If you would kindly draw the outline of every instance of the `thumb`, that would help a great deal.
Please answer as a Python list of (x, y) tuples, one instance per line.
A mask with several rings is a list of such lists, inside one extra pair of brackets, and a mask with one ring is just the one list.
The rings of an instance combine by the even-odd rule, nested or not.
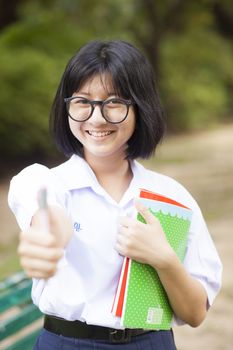
[(49, 206), (45, 209), (38, 209), (33, 217), (32, 221), (31, 226), (36, 229), (42, 234), (49, 235), (53, 236), (59, 246), (64, 246), (66, 242), (68, 242), (70, 235), (70, 228), (67, 224), (68, 220), (62, 210), (58, 207), (53, 207)]
[(38, 209), (35, 214), (34, 214), (32, 218), (31, 225), (32, 226), (35, 228), (40, 230), (45, 233), (49, 231), (49, 219), (47, 209), (46, 211), (43, 209)]
[(49, 206), (48, 209), (49, 220), (49, 224), (50, 232), (57, 238), (59, 243), (63, 246), (65, 246), (69, 241), (73, 233), (73, 229), (72, 224), (70, 219), (67, 215), (63, 208), (61, 208), (58, 206)]
[(149, 209), (142, 204), (139, 200), (135, 200), (135, 206), (136, 210), (140, 213), (145, 220), (147, 224), (151, 224), (155, 222), (156, 220), (156, 219)]

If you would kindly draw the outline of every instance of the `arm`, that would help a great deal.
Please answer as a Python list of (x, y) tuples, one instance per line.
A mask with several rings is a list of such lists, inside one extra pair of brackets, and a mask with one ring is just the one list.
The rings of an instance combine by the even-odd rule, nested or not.
[(203, 320), (206, 314), (207, 296), (205, 291), (200, 282), (191, 277), (186, 271), (168, 242), (159, 222), (150, 212), (147, 208), (143, 207), (140, 203), (136, 203), (136, 207), (148, 224), (143, 224), (137, 220), (128, 218), (122, 218), (120, 222), (120, 226), (116, 244), (116, 248), (120, 254), (130, 257), (140, 262), (149, 264), (155, 268), (166, 291), (171, 305), (176, 315), (181, 319), (192, 326), (198, 326)]
[(196, 280), (188, 274), (179, 260), (176, 255), (172, 256), (172, 253), (168, 262), (167, 260), (167, 265), (160, 269), (156, 269), (168, 296), (171, 306), (178, 317), (193, 327), (198, 327), (205, 318), (207, 311), (207, 297), (206, 292), (204, 288), (199, 281)]

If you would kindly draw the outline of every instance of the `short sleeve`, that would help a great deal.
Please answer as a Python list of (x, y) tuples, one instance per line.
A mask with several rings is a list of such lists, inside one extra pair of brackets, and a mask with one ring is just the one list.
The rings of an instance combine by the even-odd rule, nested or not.
[(191, 276), (192, 276), (201, 282), (204, 287), (207, 293), (208, 299), (208, 306), (211, 306), (215, 298), (219, 291), (221, 286), (222, 272), (222, 264), (214, 244), (210, 235), (206, 224), (204, 220), (201, 211), (197, 206), (194, 211), (192, 221), (191, 223), (189, 236), (186, 254), (184, 261), (184, 266)]
[(14, 214), (21, 230), (25, 230), (30, 226), (31, 220), (34, 214), (38, 208), (37, 198), (38, 196), (38, 192), (41, 188), (46, 187), (48, 194), (48, 205), (56, 205), (64, 208), (64, 194), (62, 190), (61, 185), (55, 175), (51, 172), (49, 168), (40, 164), (34, 164), (29, 166), (24, 169), (18, 174), (12, 178), (9, 189), (8, 198), (8, 203), (10, 208)]

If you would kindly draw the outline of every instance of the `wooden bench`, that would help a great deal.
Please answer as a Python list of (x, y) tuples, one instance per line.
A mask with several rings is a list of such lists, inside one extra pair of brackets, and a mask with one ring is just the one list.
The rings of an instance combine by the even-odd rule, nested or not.
[(32, 283), (30, 279), (27, 278), (24, 272), (20, 272), (5, 279), (4, 281), (0, 282), (0, 350), (32, 350), (36, 338), (42, 326), (42, 314), (36, 306), (32, 304), (31, 297), (31, 287)]

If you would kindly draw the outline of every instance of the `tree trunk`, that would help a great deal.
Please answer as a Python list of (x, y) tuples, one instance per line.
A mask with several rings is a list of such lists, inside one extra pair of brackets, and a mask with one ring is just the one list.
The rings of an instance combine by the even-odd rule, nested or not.
[(217, 25), (222, 35), (227, 38), (232, 40), (233, 38), (233, 10), (229, 11), (227, 7), (222, 3), (220, 1), (216, 1), (216, 2), (214, 5), (214, 13)]
[(0, 30), (4, 29), (6, 27), (10, 24), (18, 20), (18, 9), (19, 5), (24, 1), (22, 0), (0, 0)]

